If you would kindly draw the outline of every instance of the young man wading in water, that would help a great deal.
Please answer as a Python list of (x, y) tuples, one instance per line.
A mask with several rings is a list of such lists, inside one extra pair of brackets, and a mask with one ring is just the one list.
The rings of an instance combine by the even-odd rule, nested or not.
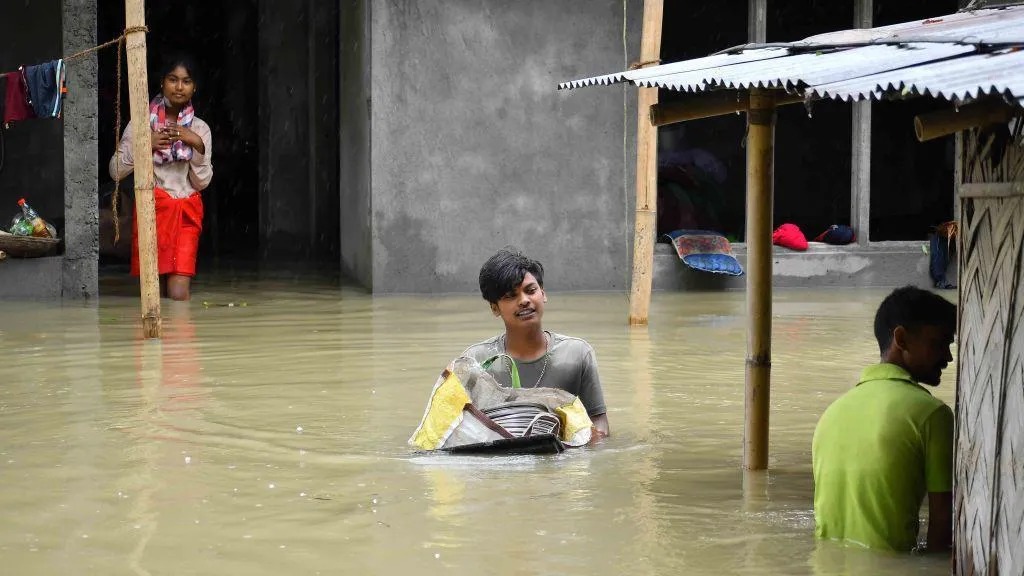
[[(562, 389), (579, 397), (594, 424), (595, 439), (609, 435), (609, 425), (595, 355), (591, 346), (584, 340), (543, 330), (541, 320), (547, 299), (543, 287), (543, 268), (541, 264), (519, 253), (504, 248), (493, 256), (483, 266), (479, 275), (479, 284), (483, 298), (487, 300), (494, 315), (501, 318), (505, 327), (505, 333), (472, 346), (462, 354), (482, 362), (498, 354), (506, 354), (515, 359), (522, 387), (543, 387)], [(511, 386), (511, 366), (507, 359), (498, 359), (488, 370), (503, 386)]]
[(881, 352), (882, 363), (864, 368), (859, 383), (829, 406), (822, 415), (813, 438), (814, 507), (817, 537), (856, 543), (867, 547), (910, 552), (917, 544), (920, 506), (927, 492), (929, 515), (926, 551), (948, 553), (951, 545), (952, 515), (953, 435), (954, 418), (951, 409), (920, 384), (938, 386), (942, 371), (952, 360), (950, 350), (956, 327), (956, 307), (938, 295), (912, 287), (896, 289), (880, 304), (873, 327)]

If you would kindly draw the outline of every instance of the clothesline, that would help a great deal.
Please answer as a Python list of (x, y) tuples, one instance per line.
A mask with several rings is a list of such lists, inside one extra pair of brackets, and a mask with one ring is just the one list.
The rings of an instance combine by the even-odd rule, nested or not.
[[(114, 128), (115, 154), (120, 145), (121, 108), (123, 59), (122, 55), (125, 42), (129, 34), (140, 32), (147, 34), (149, 30), (147, 26), (126, 27), (121, 35), (111, 40), (90, 48), (74, 53), (63, 58), (63, 63), (76, 60), (116, 44), (118, 49), (117, 60), (117, 85), (115, 103), (115, 123)], [(120, 236), (119, 205), (120, 181), (115, 178), (115, 186), (112, 199), (112, 208), (114, 219), (114, 242), (118, 243)], [(63, 85), (57, 87), (58, 93), (57, 97), (58, 101), (63, 97)], [(0, 140), (3, 136), (3, 131), (0, 129)], [(0, 167), (2, 167), (2, 156), (0, 156)], [(8, 74), (0, 74), (1, 77)]]
[[(121, 35), (111, 40), (104, 43), (72, 54), (62, 58), (64, 62), (74, 61), (106, 48), (124, 42), (128, 35), (135, 32), (139, 32), (148, 33), (149, 30), (147, 26), (127, 27)], [(0, 73), (0, 76), (5, 75), (9, 73)]]

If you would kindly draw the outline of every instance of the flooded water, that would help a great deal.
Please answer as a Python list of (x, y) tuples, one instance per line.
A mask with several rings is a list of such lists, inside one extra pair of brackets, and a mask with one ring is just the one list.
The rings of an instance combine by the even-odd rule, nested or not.
[[(749, 474), (741, 471), (744, 345), (743, 293), (655, 294), (650, 328), (628, 329), (628, 304), (625, 294), (549, 294), (546, 328), (587, 338), (596, 348), (614, 436), (604, 445), (551, 457), (488, 458), (417, 455), (406, 446), (439, 371), (466, 346), (501, 331), (479, 296), (369, 297), (354, 290), (287, 281), (200, 283), (191, 304), (164, 303), (164, 340), (139, 341), (138, 299), (106, 295), (97, 307), (0, 302), (0, 439), (0, 563), (4, 574), (340, 574), (565, 575), (676, 574), (940, 574), (948, 572), (949, 559), (873, 553), (814, 541), (809, 443), (817, 417), (878, 356), (869, 324), (883, 291), (782, 291), (776, 293), (770, 472)], [(937, 394), (951, 404), (953, 369)]]

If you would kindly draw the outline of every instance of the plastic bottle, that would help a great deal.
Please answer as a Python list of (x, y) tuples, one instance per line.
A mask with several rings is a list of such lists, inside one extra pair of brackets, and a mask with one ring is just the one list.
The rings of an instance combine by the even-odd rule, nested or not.
[(31, 236), (33, 233), (33, 226), (29, 221), (25, 219), (23, 214), (18, 213), (12, 221), (9, 231), (12, 234), (18, 236)]
[(32, 224), (33, 231), (32, 235), (38, 237), (50, 238), (51, 234), (46, 223), (27, 203), (23, 197), (18, 202), (26, 219)]

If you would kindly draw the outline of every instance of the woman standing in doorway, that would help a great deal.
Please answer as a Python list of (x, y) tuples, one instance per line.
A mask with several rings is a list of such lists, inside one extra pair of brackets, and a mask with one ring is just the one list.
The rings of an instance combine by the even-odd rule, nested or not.
[[(208, 125), (195, 114), (191, 100), (196, 91), (195, 68), (188, 58), (179, 56), (169, 59), (160, 72), (160, 93), (151, 101), (149, 120), (151, 130), (155, 185), (154, 192), (157, 233), (158, 266), (163, 296), (182, 301), (189, 300), (191, 280), (195, 274), (196, 260), (204, 210), (200, 192), (208, 187), (213, 175), (211, 130)], [(132, 127), (130, 122), (125, 129), (118, 149), (110, 160), (109, 169), (112, 178), (119, 180), (134, 172)], [(133, 225), (131, 267), (132, 276), (139, 276), (138, 223)]]

